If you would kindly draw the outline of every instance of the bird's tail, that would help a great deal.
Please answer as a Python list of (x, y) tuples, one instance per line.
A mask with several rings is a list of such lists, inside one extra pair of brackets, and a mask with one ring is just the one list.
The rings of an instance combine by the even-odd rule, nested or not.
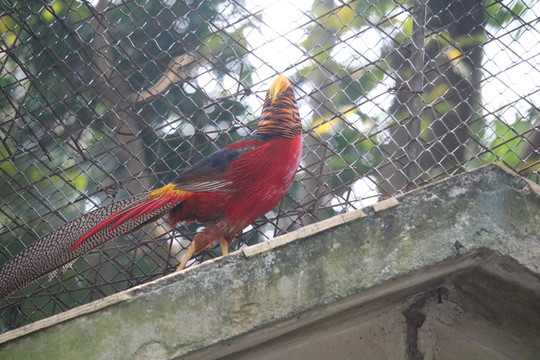
[(134, 231), (142, 226), (163, 216), (177, 204), (179, 200), (168, 197), (156, 198), (150, 193), (131, 197), (111, 204), (88, 213), (64, 225), (36, 242), (15, 256), (0, 268), (0, 300), (15, 291), (23, 288), (31, 282), (68, 263), (84, 253), (110, 240)]

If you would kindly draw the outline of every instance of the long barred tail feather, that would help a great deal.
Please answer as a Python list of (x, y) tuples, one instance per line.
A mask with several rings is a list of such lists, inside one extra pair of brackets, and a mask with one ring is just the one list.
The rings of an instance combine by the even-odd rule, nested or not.
[(15, 291), (23, 288), (31, 282), (72, 261), (84, 253), (110, 240), (134, 231), (148, 223), (154, 221), (163, 216), (174, 207), (176, 203), (172, 201), (167, 202), (142, 194), (118, 201), (102, 208), (97, 209), (66, 224), (34, 243), (11, 259), (0, 268), (0, 300)]
[(142, 202), (131, 204), (127, 207), (116, 212), (97, 223), (75, 242), (69, 252), (73, 252), (77, 247), (95, 234), (97, 238), (111, 236), (117, 237), (126, 234), (147, 223), (154, 220), (156, 217), (160, 217), (174, 206), (174, 199), (166, 198), (161, 199), (157, 198), (147, 197)]

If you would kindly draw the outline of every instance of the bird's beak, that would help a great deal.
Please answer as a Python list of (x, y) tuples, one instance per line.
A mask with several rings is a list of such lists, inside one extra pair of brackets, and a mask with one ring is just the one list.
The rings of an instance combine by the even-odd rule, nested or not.
[(272, 104), (273, 104), (286, 89), (291, 86), (290, 82), (289, 81), (285, 76), (281, 75), (279, 75), (274, 81), (270, 87), (269, 92)]

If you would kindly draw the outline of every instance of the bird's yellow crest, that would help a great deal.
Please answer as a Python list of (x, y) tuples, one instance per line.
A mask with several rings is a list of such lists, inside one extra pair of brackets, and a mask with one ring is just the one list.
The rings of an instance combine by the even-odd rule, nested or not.
[(289, 87), (291, 86), (290, 82), (289, 81), (285, 76), (281, 75), (279, 75), (274, 81), (270, 87), (269, 92), (272, 104), (276, 101), (279, 96)]

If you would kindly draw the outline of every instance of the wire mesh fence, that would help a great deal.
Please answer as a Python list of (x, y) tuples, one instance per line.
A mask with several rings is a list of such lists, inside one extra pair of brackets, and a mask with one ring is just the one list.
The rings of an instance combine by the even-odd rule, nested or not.
[[(251, 245), (342, 212), (361, 208), (379, 200), (488, 163), (498, 162), (540, 184), (540, 124), (538, 111), (540, 75), (539, 1), (455, 0), (378, 1), (372, 0), (257, 1), (85, 0), (28, 1), (0, 0), (0, 223), (0, 264), (59, 226), (99, 206), (161, 186), (174, 179), (176, 173), (218, 149), (254, 131), (268, 85), (277, 74), (284, 73), (294, 85), (304, 129), (304, 153), (294, 184), (278, 207), (246, 229), (232, 245), (236, 248)], [(0, 332), (12, 329), (162, 276), (173, 271), (200, 225), (194, 224), (171, 229), (162, 221), (91, 251), (59, 272), (36, 282), (0, 303)], [(218, 247), (195, 256), (192, 265), (221, 254)]]

